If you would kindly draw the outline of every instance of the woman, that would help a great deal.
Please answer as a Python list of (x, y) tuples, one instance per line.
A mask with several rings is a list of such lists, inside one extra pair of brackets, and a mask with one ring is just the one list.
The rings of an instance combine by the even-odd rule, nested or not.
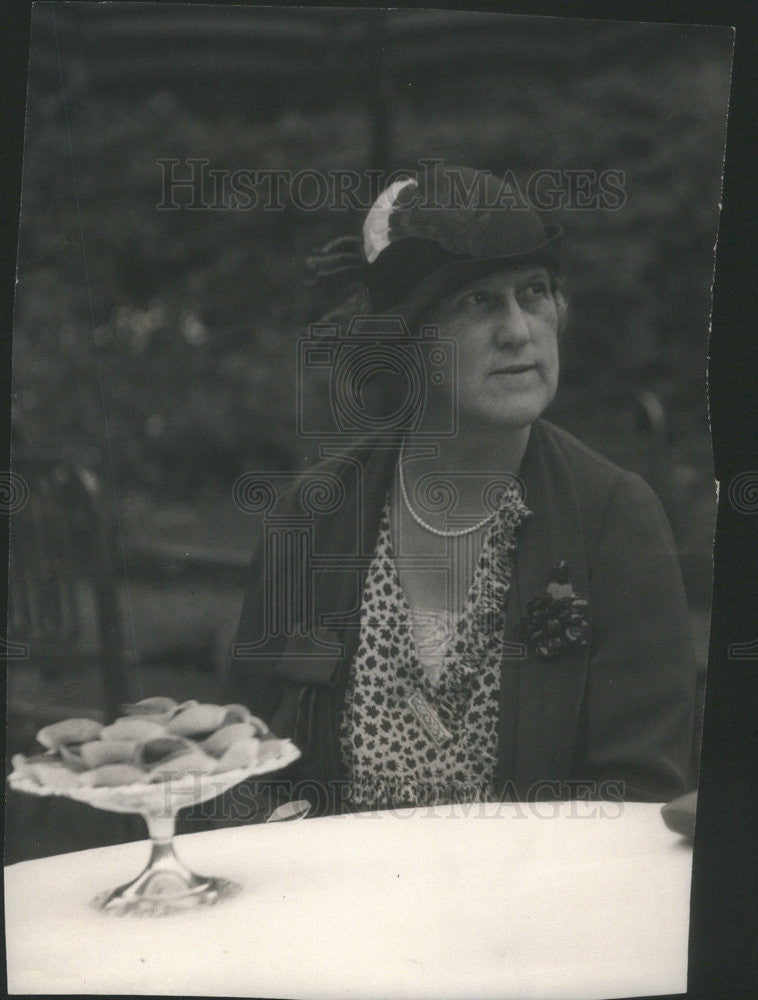
[[(276, 632), (264, 623), (291, 618), (292, 589), (272, 585), (270, 552), (253, 560), (232, 669), (235, 695), (297, 742), (304, 754), (288, 776), (322, 811), (476, 799), (604, 797), (667, 801), (688, 787), (696, 676), (689, 622), (674, 541), (658, 500), (640, 477), (620, 469), (541, 417), (558, 387), (558, 342), (567, 317), (559, 282), (560, 230), (547, 230), (533, 209), (496, 207), (501, 186), (492, 174), (449, 168), (394, 184), (378, 198), (364, 225), (363, 265), (372, 313), (403, 318), (415, 344), (436, 330), (437, 355), (423, 348), (427, 379), (411, 412), (395, 404), (371, 424), (377, 432), (363, 442), (348, 434), (316, 471), (307, 474), (276, 515), (312, 518), (307, 574), (312, 596), (294, 627)], [(313, 506), (304, 487), (320, 478), (333, 492), (332, 502)], [(402, 384), (419, 353), (394, 341)], [(284, 581), (292, 570), (279, 562), (273, 571)]]

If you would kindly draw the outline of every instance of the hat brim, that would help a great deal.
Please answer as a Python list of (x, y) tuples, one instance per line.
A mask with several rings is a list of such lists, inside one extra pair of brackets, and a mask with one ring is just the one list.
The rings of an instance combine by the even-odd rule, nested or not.
[(413, 291), (390, 308), (381, 311), (386, 315), (401, 315), (408, 324), (417, 321), (430, 306), (451, 294), (457, 287), (471, 280), (502, 269), (532, 262), (544, 264), (556, 272), (560, 272), (562, 229), (559, 225), (546, 227), (547, 237), (545, 241), (531, 248), (516, 253), (483, 258), (460, 258), (445, 264), (428, 275), (414, 287)]

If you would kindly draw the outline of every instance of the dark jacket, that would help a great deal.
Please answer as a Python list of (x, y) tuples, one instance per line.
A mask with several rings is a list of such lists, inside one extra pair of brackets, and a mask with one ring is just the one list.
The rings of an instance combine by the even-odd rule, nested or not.
[[(529, 601), (545, 593), (554, 565), (566, 560), (575, 591), (589, 600), (590, 643), (546, 660), (524, 647), (509, 646), (503, 659), (500, 699), (498, 782), (504, 798), (614, 797), (665, 802), (688, 787), (696, 679), (695, 658), (675, 543), (658, 499), (641, 478), (612, 464), (549, 422), (535, 422), (520, 473), (527, 507), (534, 513), (520, 527), (507, 615), (507, 641), (516, 643), (515, 631)], [(339, 749), (339, 726), (349, 668), (357, 647), (363, 581), (375, 546), (381, 510), (397, 457), (398, 441), (331, 449), (333, 455), (269, 505), (259, 550), (253, 558), (231, 667), (232, 697), (246, 703), (303, 750), (288, 776), (329, 788), (343, 777)], [(301, 571), (294, 574), (281, 562), (288, 547)], [(331, 798), (321, 811), (340, 808)], [(589, 792), (572, 782), (591, 782)]]

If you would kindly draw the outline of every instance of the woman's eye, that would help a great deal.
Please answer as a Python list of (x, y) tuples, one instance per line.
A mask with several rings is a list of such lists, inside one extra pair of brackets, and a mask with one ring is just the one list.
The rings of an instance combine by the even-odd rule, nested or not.
[(464, 302), (473, 305), (479, 305), (486, 304), (490, 299), (489, 293), (482, 291), (473, 291), (464, 296)]
[(521, 291), (521, 295), (528, 301), (534, 301), (544, 297), (548, 294), (549, 290), (547, 282), (540, 280), (528, 283)]

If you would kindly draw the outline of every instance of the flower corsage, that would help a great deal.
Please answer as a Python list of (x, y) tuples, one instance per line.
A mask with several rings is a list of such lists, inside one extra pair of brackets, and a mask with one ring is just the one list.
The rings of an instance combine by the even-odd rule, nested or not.
[(587, 600), (577, 595), (570, 580), (568, 563), (561, 561), (554, 568), (545, 594), (531, 601), (527, 606), (525, 614), (516, 629), (516, 637), (533, 649), (536, 654), (544, 659), (552, 659), (573, 648), (586, 646), (589, 641), (590, 629), (586, 614), (589, 605)]

